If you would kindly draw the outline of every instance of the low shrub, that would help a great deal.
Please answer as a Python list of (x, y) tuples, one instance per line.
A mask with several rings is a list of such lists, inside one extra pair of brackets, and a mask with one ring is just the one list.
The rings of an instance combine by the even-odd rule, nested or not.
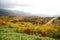
[(46, 36), (51, 37), (57, 38), (58, 37), (57, 32), (58, 34), (58, 30), (53, 28), (49, 29), (46, 31)]

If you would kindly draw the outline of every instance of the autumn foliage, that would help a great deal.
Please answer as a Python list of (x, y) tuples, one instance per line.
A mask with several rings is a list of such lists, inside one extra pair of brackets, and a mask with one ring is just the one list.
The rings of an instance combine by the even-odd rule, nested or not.
[(1, 20), (0, 19), (0, 24), (5, 25), (7, 23), (5, 21)]
[[(60, 25), (58, 25), (60, 21), (60, 20), (58, 20), (59, 22), (58, 22), (56, 20), (50, 24), (47, 24), (46, 26), (42, 26), (52, 18), (50, 18), (48, 19), (48, 18), (41, 18), (41, 17), (12, 17), (12, 18), (7, 18), (6, 20), (0, 20), (0, 25), (5, 25), (6, 26), (7, 25), (8, 27), (10, 27), (10, 28), (16, 28), (16, 31), (20, 33), (26, 33), (26, 34), (41, 34), (41, 36), (57, 37), (57, 36), (60, 36), (60, 31), (59, 30), (60, 30)], [(8, 21), (7, 19), (9, 19)], [(20, 18), (22, 18), (20, 19)], [(12, 19), (13, 19), (13, 20)], [(12, 21), (11, 20), (12, 20)], [(57, 24), (57, 25), (56, 25)]]

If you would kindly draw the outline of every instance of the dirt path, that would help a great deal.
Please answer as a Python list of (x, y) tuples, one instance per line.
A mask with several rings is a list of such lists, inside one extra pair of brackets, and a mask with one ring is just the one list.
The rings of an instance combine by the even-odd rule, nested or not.
[(47, 24), (51, 24), (54, 20), (58, 18), (59, 17), (55, 17), (53, 18), (48, 22), (45, 24), (43, 25), (46, 26)]

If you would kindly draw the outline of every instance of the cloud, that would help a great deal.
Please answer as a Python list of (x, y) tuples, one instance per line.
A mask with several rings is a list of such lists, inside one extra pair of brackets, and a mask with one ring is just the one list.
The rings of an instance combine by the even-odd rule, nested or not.
[(15, 2), (17, 1), (14, 1), (10, 0), (12, 1), (4, 0), (0, 0), (1, 4), (0, 2), (0, 9), (3, 8), (12, 8), (18, 6), (22, 6), (27, 7), (25, 6), (29, 7), (32, 5), (26, 4), (19, 4)]
[(29, 7), (32, 5), (22, 4), (0, 4), (0, 8), (12, 8), (16, 6), (20, 6)]

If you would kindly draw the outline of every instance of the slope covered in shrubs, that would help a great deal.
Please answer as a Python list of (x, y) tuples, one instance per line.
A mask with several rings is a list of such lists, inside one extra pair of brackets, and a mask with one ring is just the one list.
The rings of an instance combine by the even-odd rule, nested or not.
[(11, 28), (13, 29), (6, 27), (4, 29), (4, 27), (0, 25), (0, 40), (55, 40), (55, 39), (47, 37), (42, 37), (34, 35), (30, 35), (23, 33), (19, 33), (15, 32), (15, 29)]

